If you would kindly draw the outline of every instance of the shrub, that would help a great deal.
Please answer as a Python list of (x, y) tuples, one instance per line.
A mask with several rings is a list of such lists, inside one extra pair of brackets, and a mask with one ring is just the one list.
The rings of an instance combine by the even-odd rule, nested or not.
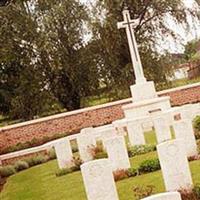
[(136, 199), (137, 200), (144, 199), (142, 198), (148, 197), (155, 193), (155, 187), (151, 185), (146, 185), (148, 186), (138, 186), (133, 188), (134, 195)]
[(74, 153), (78, 152), (78, 147), (74, 145), (72, 147), (72, 152)]
[(71, 140), (73, 141), (70, 141), (73, 154), (74, 153), (75, 153), (79, 151), (78, 146), (76, 140)]
[(122, 180), (128, 178), (127, 170), (122, 169), (120, 170), (115, 170), (117, 171), (113, 172), (114, 180), (117, 181)]
[(193, 191), (199, 200), (200, 198), (200, 184), (199, 184), (195, 186), (194, 185)]
[(94, 159), (99, 159), (108, 158), (108, 156), (106, 152), (100, 152), (94, 155)]
[(38, 156), (27, 158), (23, 160), (26, 161), (29, 165), (30, 167), (44, 163), (48, 161), (49, 159), (49, 157), (47, 156), (38, 155)]
[(182, 200), (199, 200), (199, 199), (193, 190), (195, 189), (191, 190), (193, 189), (181, 189), (183, 190), (179, 190), (179, 191), (181, 195)]
[(31, 167), (35, 165), (34, 160), (34, 158), (32, 157), (27, 157), (29, 158), (25, 158), (24, 161), (28, 163), (29, 167)]
[(102, 154), (103, 150), (104, 152), (103, 146), (101, 142), (97, 142), (97, 144), (95, 147), (94, 145), (89, 148), (89, 151), (93, 158), (93, 159), (97, 159), (95, 158), (99, 156), (96, 155), (101, 154)]
[(197, 140), (197, 146), (199, 154), (200, 154), (200, 140)]
[(8, 166), (2, 167), (0, 167), (0, 177), (4, 178), (2, 177), (8, 177), (16, 173), (16, 171), (14, 167), (15, 166), (9, 165)]
[(127, 173), (128, 177), (132, 177), (137, 176), (138, 172), (138, 170), (134, 168), (129, 168), (127, 171)]
[(25, 161), (17, 161), (14, 166), (15, 170), (17, 171), (21, 171), (29, 168), (29, 164)]
[(72, 171), (79, 171), (80, 170), (80, 166), (84, 163), (83, 162), (80, 158), (81, 157), (73, 157), (72, 163), (75, 165), (72, 167), (71, 168)]
[(129, 157), (133, 157), (137, 155), (140, 155), (148, 153), (156, 150), (156, 146), (154, 145), (137, 145), (139, 146), (128, 147), (128, 153)]
[(196, 139), (200, 139), (200, 116), (198, 116), (194, 119), (193, 126), (194, 124), (195, 134)]
[(33, 161), (34, 165), (37, 165), (42, 164), (48, 161), (49, 160), (48, 156), (45, 156), (39, 155), (35, 157), (33, 157)]
[(68, 168), (64, 168), (66, 169), (59, 169), (56, 173), (57, 178), (58, 177), (63, 176), (67, 174), (72, 173), (72, 169)]
[(147, 160), (141, 163), (139, 167), (139, 169), (138, 169), (140, 174), (151, 172), (153, 172), (161, 169), (159, 160), (157, 159), (153, 159), (151, 160)]
[(56, 155), (55, 150), (54, 148), (51, 148), (48, 152), (49, 159), (52, 160), (56, 159)]

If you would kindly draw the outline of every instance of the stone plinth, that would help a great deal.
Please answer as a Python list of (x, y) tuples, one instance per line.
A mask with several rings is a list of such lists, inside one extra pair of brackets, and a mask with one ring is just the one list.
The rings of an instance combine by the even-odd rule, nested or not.
[(58, 164), (60, 169), (67, 168), (69, 168), (73, 166), (73, 161), (72, 163), (73, 156), (71, 146), (69, 141), (66, 137), (65, 139), (61, 139), (56, 141), (54, 145), (55, 150), (57, 158)]
[(130, 168), (130, 164), (127, 150), (124, 138), (123, 136), (119, 136), (117, 137), (111, 138), (107, 140), (104, 141), (105, 146), (108, 156), (108, 158), (110, 161), (111, 162), (113, 171), (119, 170), (122, 169), (126, 169)]
[(175, 137), (178, 139), (183, 139), (185, 146), (185, 147), (187, 154), (188, 157), (193, 156), (198, 154), (197, 146), (196, 142), (193, 128), (192, 121), (188, 119), (184, 120), (178, 121), (174, 124)]
[(162, 172), (164, 179), (165, 187), (167, 191), (176, 191), (182, 189), (187, 189), (192, 187), (193, 186), (189, 165), (186, 153), (184, 146), (184, 144), (182, 140), (172, 140), (158, 145), (157, 148), (158, 153), (161, 166)]
[(155, 89), (154, 83), (153, 81), (149, 81), (149, 82), (138, 83), (134, 85), (133, 85), (130, 87), (133, 100), (133, 102), (136, 102), (146, 100), (157, 98), (158, 96)]
[(81, 170), (85, 187), (88, 200), (119, 200), (115, 184), (110, 161), (106, 159), (100, 159), (102, 160), (97, 160), (86, 163), (82, 165), (81, 166)]
[[(122, 105), (123, 112), (124, 110), (125, 118), (128, 119), (135, 119), (141, 117), (150, 117), (154, 111), (154, 113), (156, 112), (165, 111), (171, 108), (170, 101), (170, 97), (159, 97), (161, 98), (157, 98), (146, 100), (145, 100), (138, 102), (134, 102), (130, 104), (123, 106)], [(142, 88), (141, 89), (142, 91)]]

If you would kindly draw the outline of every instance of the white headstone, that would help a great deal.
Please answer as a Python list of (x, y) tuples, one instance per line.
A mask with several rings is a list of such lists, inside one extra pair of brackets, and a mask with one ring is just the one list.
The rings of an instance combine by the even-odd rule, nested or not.
[[(82, 130), (80, 134), (78, 135), (77, 140), (78, 147), (81, 160), (84, 162), (90, 161), (93, 160), (93, 157), (91, 149), (96, 147), (96, 144), (95, 135), (93, 134), (91, 129), (87, 129), (87, 130)], [(88, 134), (87, 131), (88, 130), (89, 130)]]
[(193, 156), (198, 154), (197, 146), (194, 133), (192, 122), (191, 120), (181, 120), (174, 123), (174, 125), (175, 137), (178, 139), (183, 139), (184, 141), (185, 146), (187, 154), (188, 157)]
[(138, 145), (144, 145), (145, 143), (144, 130), (143, 130), (141, 122), (136, 120), (129, 120), (127, 124), (127, 128), (129, 141), (131, 146)]
[(176, 192), (166, 192), (168, 193), (163, 193), (155, 195), (142, 199), (143, 200), (181, 200), (181, 196), (180, 193)]
[(181, 189), (185, 189), (189, 188), (193, 185), (189, 166), (185, 149), (184, 148), (184, 144), (182, 140), (174, 140), (166, 142), (165, 142), (158, 145), (157, 148), (159, 158), (164, 179), (165, 185), (167, 191), (176, 191)]
[(81, 134), (90, 134), (88, 133), (94, 134), (94, 128), (92, 127), (87, 127), (89, 128), (85, 128), (80, 131)]
[(117, 135), (117, 131), (114, 127), (110, 127), (108, 128), (102, 129), (101, 132), (101, 139), (104, 147), (105, 149), (105, 146), (104, 141), (110, 138), (118, 136)]
[(112, 123), (116, 130), (117, 130), (117, 134), (121, 136), (126, 136), (127, 134), (126, 128), (127, 126), (127, 120), (125, 119), (120, 119), (122, 120), (117, 120)]
[(55, 150), (57, 158), (58, 164), (60, 169), (67, 168), (69, 168), (73, 166), (73, 161), (72, 163), (73, 156), (71, 146), (69, 141), (66, 137), (65, 139), (61, 139), (56, 141), (54, 145)]
[(108, 155), (108, 159), (111, 161), (112, 165), (113, 172), (114, 171), (122, 169), (126, 169), (130, 168), (130, 164), (127, 150), (124, 138), (123, 136), (119, 136), (117, 137), (111, 138), (107, 140), (104, 141), (105, 147)]
[(85, 187), (88, 200), (119, 200), (116, 188), (112, 171), (112, 168), (110, 163), (109, 160), (105, 159), (100, 159), (102, 160), (97, 160), (86, 163), (82, 165), (81, 166), (81, 170)]
[(158, 144), (171, 139), (172, 137), (170, 127), (168, 116), (165, 114), (158, 116), (153, 118), (153, 122), (156, 134), (156, 136)]
[(197, 110), (197, 106), (198, 108), (197, 104), (188, 104), (183, 106), (179, 107), (178, 106), (181, 118), (182, 119), (184, 120), (185, 119), (193, 120), (196, 116), (198, 111)]

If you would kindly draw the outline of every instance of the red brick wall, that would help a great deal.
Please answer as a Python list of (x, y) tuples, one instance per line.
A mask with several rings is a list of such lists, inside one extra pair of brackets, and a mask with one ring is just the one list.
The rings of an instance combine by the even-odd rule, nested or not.
[[(108, 124), (115, 120), (125, 117), (124, 116), (121, 106), (131, 102), (131, 99), (126, 99), (124, 100), (115, 102), (76, 111), (74, 111), (41, 119), (10, 126), (6, 127), (0, 129), (0, 149), (1, 151), (7, 147), (15, 145), (20, 142), (22, 143), (30, 141), (34, 138), (41, 139), (45, 136), (51, 137), (56, 134), (66, 133), (69, 134), (77, 133), (83, 128), (93, 126), (98, 126)], [(171, 102), (173, 106), (177, 105), (181, 105), (189, 103), (195, 103), (200, 102), (200, 83), (184, 87), (177, 88), (160, 92), (159, 93), (160, 96), (171, 96)]]

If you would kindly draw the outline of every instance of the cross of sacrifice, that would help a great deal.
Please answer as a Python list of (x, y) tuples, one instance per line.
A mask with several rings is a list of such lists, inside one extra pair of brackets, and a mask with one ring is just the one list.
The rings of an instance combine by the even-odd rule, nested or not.
[(128, 40), (129, 48), (131, 57), (134, 70), (136, 80), (136, 84), (138, 83), (142, 83), (146, 82), (146, 79), (145, 79), (143, 70), (139, 53), (135, 37), (134, 30), (139, 21), (138, 19), (136, 20), (132, 20), (130, 17), (130, 13), (127, 7), (125, 5), (123, 12), (122, 11), (124, 21), (123, 22), (119, 22), (117, 23), (118, 29), (125, 28)]

